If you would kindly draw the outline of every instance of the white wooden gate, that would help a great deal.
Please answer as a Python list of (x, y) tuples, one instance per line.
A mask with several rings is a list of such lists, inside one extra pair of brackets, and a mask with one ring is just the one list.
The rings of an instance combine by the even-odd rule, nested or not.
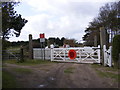
[[(66, 62), (71, 62), (86, 63), (100, 63), (100, 46), (96, 47), (86, 47), (72, 48), (55, 48), (51, 49), (51, 61), (55, 61)], [(70, 50), (75, 50), (76, 54), (76, 58), (74, 59), (70, 59), (69, 55), (68, 54)]]
[[(49, 48), (45, 49), (45, 59), (48, 60), (46, 59), (53, 61), (67, 62), (71, 62), (86, 63), (101, 63), (100, 60), (100, 46), (96, 47), (86, 47), (70, 48), (51, 48), (51, 49)], [(107, 51), (105, 44), (103, 47), (104, 59), (104, 66), (108, 66), (107, 65), (111, 67), (112, 65), (112, 51), (111, 53), (112, 49), (112, 47), (111, 45)], [(44, 59), (42, 58), (43, 56), (43, 49), (38, 48), (34, 48), (33, 51), (33, 58), (36, 59)], [(70, 50), (74, 50), (76, 53), (76, 57), (74, 59), (70, 59), (69, 55), (68, 54)]]
[(104, 66), (107, 66), (107, 64), (110, 68), (112, 65), (112, 47), (111, 45), (107, 51), (105, 44), (103, 47), (104, 59)]

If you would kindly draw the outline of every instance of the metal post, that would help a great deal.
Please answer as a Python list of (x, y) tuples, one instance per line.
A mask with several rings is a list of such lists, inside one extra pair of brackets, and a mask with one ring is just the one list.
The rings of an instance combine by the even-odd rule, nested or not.
[(41, 58), (43, 61), (43, 57), (42, 48), (42, 42), (40, 43), (41, 45)]
[[(45, 61), (45, 48), (44, 44), (45, 40), (45, 36), (44, 33), (42, 34), (40, 34), (40, 38), (41, 48), (41, 53), (42, 61), (44, 59)], [(42, 47), (43, 45), (43, 49)]]
[(45, 59), (45, 42), (43, 43), (44, 45), (44, 61)]

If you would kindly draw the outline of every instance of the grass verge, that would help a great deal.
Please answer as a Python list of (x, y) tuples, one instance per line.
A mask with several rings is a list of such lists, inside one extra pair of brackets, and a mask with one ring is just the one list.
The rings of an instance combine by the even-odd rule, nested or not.
[(16, 72), (24, 74), (28, 74), (33, 72), (32, 71), (31, 69), (23, 68), (14, 68), (13, 70)]
[(109, 71), (116, 71), (116, 73), (119, 69), (115, 67), (106, 67), (102, 65), (98, 64), (92, 64), (91, 66), (94, 68), (104, 68), (104, 70)]
[(64, 72), (65, 73), (73, 73), (73, 70), (76, 68), (72, 67), (69, 67), (65, 69)]
[(91, 66), (95, 69), (99, 76), (113, 79), (117, 82), (120, 82), (120, 74), (118, 72), (118, 68), (110, 67), (105, 67), (101, 65), (94, 64)]
[(3, 61), (3, 63), (7, 63), (20, 65), (30, 65), (43, 64), (56, 63), (54, 62), (53, 62), (45, 60), (37, 60), (29, 59), (25, 59), (25, 61), (21, 63), (18, 63), (17, 60), (7, 60)]
[(116, 80), (114, 81), (120, 82), (120, 74), (116, 74), (109, 72), (103, 72), (99, 70), (96, 70), (96, 72), (100, 75), (98, 76), (110, 78)]
[(17, 87), (16, 82), (16, 80), (14, 76), (10, 73), (6, 71), (2, 71), (2, 88), (16, 88)]

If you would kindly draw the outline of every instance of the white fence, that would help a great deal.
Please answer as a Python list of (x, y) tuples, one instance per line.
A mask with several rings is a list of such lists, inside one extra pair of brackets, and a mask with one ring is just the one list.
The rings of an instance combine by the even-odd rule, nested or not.
[(36, 59), (43, 59), (45, 54), (45, 59), (46, 59), (50, 60), (51, 58), (51, 49), (49, 48), (45, 49), (45, 51), (44, 53), (44, 49), (38, 48), (33, 48), (33, 58)]

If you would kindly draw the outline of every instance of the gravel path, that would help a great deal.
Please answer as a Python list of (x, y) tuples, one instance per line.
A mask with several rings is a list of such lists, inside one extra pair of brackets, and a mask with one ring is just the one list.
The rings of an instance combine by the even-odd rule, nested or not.
[[(16, 79), (23, 89), (24, 88), (114, 88), (118, 87), (118, 84), (113, 82), (111, 79), (107, 78), (103, 78), (98, 75), (95, 70), (95, 69), (92, 68), (90, 64), (85, 64), (67, 63), (54, 63), (50, 64), (46, 64), (40, 65), (42, 64), (31, 66), (23, 66), (11, 64), (6, 64), (6, 66), (2, 68), (4, 69), (2, 70), (6, 70), (13, 74), (16, 78)], [(32, 73), (26, 74), (22, 74), (15, 72), (13, 72), (13, 68), (27, 68), (32, 70)], [(72, 68), (70, 73), (65, 72), (68, 68)]]

